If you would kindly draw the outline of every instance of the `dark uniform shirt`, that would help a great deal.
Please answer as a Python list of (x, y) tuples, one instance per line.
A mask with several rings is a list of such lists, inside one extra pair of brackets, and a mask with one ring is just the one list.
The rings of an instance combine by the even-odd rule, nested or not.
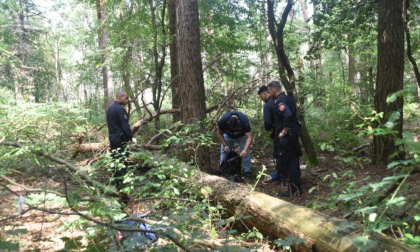
[(127, 142), (132, 140), (133, 135), (131, 131), (130, 126), (128, 122), (128, 115), (125, 109), (116, 101), (108, 107), (107, 112), (107, 120), (109, 135), (109, 140), (113, 142)]
[[(241, 112), (237, 111), (230, 111), (226, 113), (222, 116), (222, 117), (218, 122), (218, 127), (220, 131), (229, 135), (229, 137), (233, 138), (237, 138), (241, 137), (245, 135), (245, 133), (251, 132), (251, 129), (249, 121), (247, 116)], [(232, 115), (237, 115), (239, 120), (238, 127), (234, 130), (230, 127), (228, 123), (229, 119)]]
[(297, 130), (299, 126), (296, 113), (296, 104), (294, 100), (283, 92), (275, 99), (275, 114), (276, 112), (275, 121), (275, 134), (278, 135), (285, 127)]
[(274, 119), (275, 107), (274, 100), (275, 99), (271, 98), (270, 99), (266, 101), (263, 108), (264, 126), (265, 130), (274, 132), (274, 125), (275, 127), (274, 121), (275, 123)]

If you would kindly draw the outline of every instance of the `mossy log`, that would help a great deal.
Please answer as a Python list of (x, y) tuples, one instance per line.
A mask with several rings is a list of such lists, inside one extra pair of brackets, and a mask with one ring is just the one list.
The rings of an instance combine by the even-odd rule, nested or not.
[[(355, 240), (359, 237), (366, 237), (363, 233), (363, 228), (361, 224), (329, 216), (310, 209), (305, 207), (299, 206), (263, 193), (252, 191), (248, 185), (232, 182), (222, 177), (209, 175), (204, 173), (200, 173), (196, 180), (197, 185), (211, 187), (210, 194), (214, 200), (220, 202), (227, 210), (231, 215), (240, 214), (252, 217), (240, 220), (250, 227), (255, 227), (263, 234), (271, 239), (283, 239), (291, 235), (298, 239), (302, 237), (305, 241), (297, 245), (297, 251), (359, 251), (359, 249), (355, 244)], [(415, 249), (408, 246), (395, 239), (389, 237), (378, 233), (374, 233), (367, 237), (376, 244), (365, 251), (416, 251)], [(156, 159), (163, 158), (155, 154)], [(188, 166), (184, 163), (177, 163), (184, 166)]]
[[(354, 242), (356, 238), (363, 236), (363, 228), (360, 224), (342, 219), (334, 218), (307, 208), (293, 204), (283, 200), (255, 191), (251, 192), (248, 186), (232, 182), (220, 177), (214, 176), (205, 176), (201, 182), (212, 189), (211, 195), (216, 199), (232, 214), (242, 214), (252, 216), (251, 218), (241, 220), (248, 225), (256, 227), (262, 233), (268, 236), (272, 239), (284, 238), (288, 236), (293, 235), (298, 238), (304, 238), (306, 241), (298, 245), (298, 251), (358, 251), (358, 247), (356, 247)], [(415, 249), (411, 248), (396, 240), (380, 234), (376, 233), (368, 237), (377, 244), (366, 251), (415, 251)]]

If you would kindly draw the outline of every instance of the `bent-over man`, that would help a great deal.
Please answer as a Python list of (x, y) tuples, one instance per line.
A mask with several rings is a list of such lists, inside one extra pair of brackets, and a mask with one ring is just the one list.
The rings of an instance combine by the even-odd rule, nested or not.
[(240, 149), (240, 155), (242, 158), (242, 164), (244, 168), (244, 175), (249, 178), (252, 177), (251, 164), (251, 157), (249, 149), (252, 141), (252, 137), (251, 128), (248, 118), (245, 114), (239, 111), (230, 111), (225, 113), (218, 122), (217, 128), (218, 138), (221, 143), (220, 165), (224, 159), (226, 154), (231, 151), (235, 142), (239, 143)]

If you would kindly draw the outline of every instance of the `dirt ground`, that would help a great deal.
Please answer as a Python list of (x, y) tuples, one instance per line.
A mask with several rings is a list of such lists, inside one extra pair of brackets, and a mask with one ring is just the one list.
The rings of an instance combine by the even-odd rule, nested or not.
[[(393, 171), (384, 167), (372, 165), (366, 162), (350, 165), (341, 161), (341, 158), (330, 153), (320, 153), (319, 158), (319, 165), (316, 167), (308, 168), (303, 157), (300, 162), (302, 169), (302, 181), (304, 193), (298, 197), (294, 198), (281, 198), (284, 200), (303, 206), (307, 206), (316, 202), (320, 203), (327, 202), (333, 192), (331, 185), (331, 179), (323, 179), (327, 176), (335, 173), (339, 179), (342, 174), (350, 169), (354, 171), (354, 178), (344, 177), (341, 181), (342, 185), (347, 183), (351, 180), (362, 180), (370, 176), (369, 182), (380, 181), (383, 177), (392, 175)], [(37, 211), (30, 211), (21, 216), (0, 222), (0, 236), (4, 236), (7, 230), (27, 229), (27, 233), (16, 235), (12, 240), (21, 244), (20, 251), (59, 251), (64, 249), (64, 241), (59, 237), (78, 237), (84, 232), (83, 228), (75, 228), (71, 231), (59, 228), (60, 225), (67, 223), (76, 216), (63, 216), (44, 213)], [(252, 151), (252, 164), (255, 175), (265, 166), (267, 170), (265, 171), (266, 175), (275, 172), (275, 167), (271, 155), (272, 151), (268, 148), (260, 148), (254, 145)], [(0, 188), (0, 219), (3, 220), (8, 217), (17, 215), (17, 207), (18, 197)], [(286, 190), (287, 188), (274, 181), (266, 182), (261, 178), (257, 186), (257, 190), (278, 198), (280, 193)], [(417, 200), (420, 193), (420, 189), (418, 183), (420, 180), (420, 172), (410, 176), (407, 182), (408, 190), (405, 194), (409, 197), (414, 195)], [(342, 218), (346, 210), (339, 207), (334, 209), (320, 207), (317, 211), (322, 211), (327, 214)], [(40, 186), (37, 182), (23, 181), (23, 174), (16, 173), (14, 179), (27, 186), (35, 188)], [(214, 147), (212, 158), (212, 165), (213, 169), (217, 170), (219, 157), (218, 147)], [(55, 208), (60, 206), (60, 204), (46, 201), (44, 208)], [(402, 217), (411, 214), (415, 214), (418, 209), (409, 209), (404, 213), (402, 213)], [(245, 179), (244, 183), (253, 184), (257, 182), (256, 178)], [(18, 186), (11, 186), (11, 190), (22, 191)], [(0, 248), (0, 252), (7, 251)], [(312, 192), (309, 193), (310, 188)]]

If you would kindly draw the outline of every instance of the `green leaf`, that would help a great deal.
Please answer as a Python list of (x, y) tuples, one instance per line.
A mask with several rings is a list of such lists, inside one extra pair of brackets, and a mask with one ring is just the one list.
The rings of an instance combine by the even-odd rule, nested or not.
[(355, 214), (360, 213), (369, 214), (373, 212), (377, 209), (377, 206), (369, 206), (367, 207), (363, 207), (365, 208), (358, 209), (354, 212)]
[(9, 251), (19, 251), (19, 244), (15, 243), (13, 243), (5, 241), (0, 241), (0, 249), (3, 250), (3, 249)]
[(6, 234), (13, 235), (23, 234), (27, 234), (27, 229), (13, 229), (15, 230), (10, 230), (6, 231)]
[(405, 204), (406, 203), (405, 201), (405, 197), (401, 196), (399, 197), (398, 197), (391, 199), (386, 202), (386, 206), (396, 205), (397, 206), (401, 206)]
[(262, 233), (258, 232), (255, 233), (257, 234), (255, 234), (257, 238), (262, 239), (263, 239), (263, 237)]
[(392, 181), (383, 181), (375, 183), (371, 183), (367, 184), (373, 189), (373, 193), (374, 192), (378, 190), (386, 188), (386, 187), (392, 183)]
[(179, 195), (180, 193), (178, 189), (177, 188), (173, 188), (175, 189), (173, 190), (175, 195)]
[(358, 198), (364, 194), (360, 193), (354, 193), (352, 194), (343, 194), (339, 195), (339, 199), (344, 200), (346, 202), (347, 202), (353, 199)]
[(391, 114), (389, 117), (388, 122), (390, 122), (395, 123), (400, 117), (400, 112), (398, 111), (396, 111), (392, 113)]
[(372, 248), (376, 246), (377, 244), (377, 242), (368, 238), (369, 237), (361, 236), (359, 237), (357, 237), (354, 241), (354, 245), (360, 249), (362, 251), (367, 251)]
[(390, 121), (386, 122), (384, 126), (389, 129), (391, 129), (396, 125), (392, 122), (388, 122)]
[(397, 97), (396, 93), (391, 94), (390, 96), (388, 96), (386, 101), (388, 104), (396, 101)]

